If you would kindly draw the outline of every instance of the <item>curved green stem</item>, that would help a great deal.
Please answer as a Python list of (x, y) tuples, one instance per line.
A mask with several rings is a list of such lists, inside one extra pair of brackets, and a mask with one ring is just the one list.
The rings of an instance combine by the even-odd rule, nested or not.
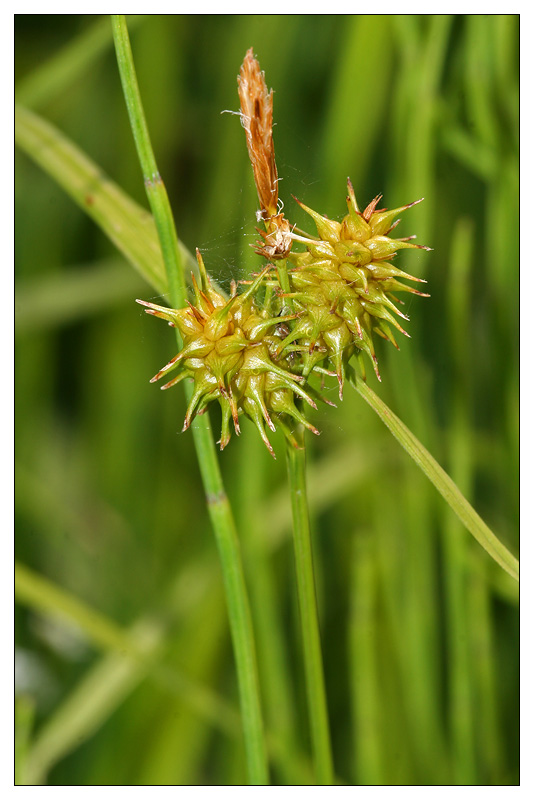
[[(223, 574), (234, 653), (237, 670), (249, 780), (252, 785), (268, 785), (268, 770), (262, 718), (253, 631), (239, 545), (232, 512), (224, 489), (208, 415), (195, 418), (192, 429), (210, 517), (215, 533)], [(112, 15), (113, 32), (120, 74), (132, 129), (144, 177), (147, 194), (157, 227), (167, 273), (171, 303), (178, 308), (185, 306), (187, 298), (183, 267), (172, 214), (166, 190), (159, 174), (151, 144), (138, 87), (125, 18), (121, 15)], [(192, 390), (187, 386), (189, 398)]]
[(293, 521), (293, 534), (300, 614), (303, 645), (307, 700), (316, 775), (316, 784), (321, 785), (333, 785), (334, 781), (328, 715), (323, 670), (316, 594), (306, 488), (306, 453), (304, 443), (304, 427), (300, 424), (294, 434), (299, 444), (298, 448), (287, 442), (286, 448)]
[(495, 561), (516, 580), (519, 580), (519, 562), (500, 541), (472, 507), (449, 476), (414, 435), (361, 378), (355, 376), (353, 382), (357, 391), (378, 415), (410, 456), (434, 485), (471, 534)]

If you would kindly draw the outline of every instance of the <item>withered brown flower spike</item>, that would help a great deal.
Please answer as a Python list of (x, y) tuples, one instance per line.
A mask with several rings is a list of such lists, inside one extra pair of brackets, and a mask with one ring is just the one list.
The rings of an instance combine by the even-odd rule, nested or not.
[(265, 241), (256, 251), (267, 258), (285, 258), (290, 251), (292, 242), (289, 223), (278, 209), (278, 175), (276, 166), (272, 130), (273, 106), (273, 90), (268, 92), (264, 76), (251, 48), (247, 52), (238, 77), (238, 88), (241, 110), (241, 121), (246, 133), (246, 140), (259, 200), (262, 218), (267, 231), (258, 231)]

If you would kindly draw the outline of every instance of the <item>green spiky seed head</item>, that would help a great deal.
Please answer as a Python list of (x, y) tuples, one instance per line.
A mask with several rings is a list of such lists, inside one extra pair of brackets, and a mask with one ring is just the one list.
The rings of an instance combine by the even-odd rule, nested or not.
[(149, 314), (163, 319), (179, 330), (183, 344), (179, 353), (152, 378), (152, 382), (174, 374), (161, 388), (166, 390), (186, 378), (193, 379), (193, 391), (186, 413), (183, 430), (187, 429), (196, 415), (203, 412), (212, 401), (218, 400), (222, 411), (222, 429), (219, 443), (222, 451), (230, 439), (232, 421), (235, 433), (240, 434), (239, 415), (244, 414), (253, 421), (270, 453), (275, 456), (264, 427), (275, 431), (277, 423), (291, 439), (291, 418), (303, 424), (314, 433), (319, 433), (297, 408), (295, 399), (300, 398), (315, 408), (316, 404), (309, 393), (302, 388), (305, 378), (290, 371), (287, 359), (283, 356), (273, 360), (281, 339), (273, 330), (295, 316), (272, 316), (255, 302), (255, 295), (271, 266), (266, 267), (244, 293), (238, 294), (235, 290), (230, 298), (225, 297), (213, 287), (199, 252), (197, 251), (201, 285), (192, 277), (195, 300), (183, 309), (171, 309), (138, 300)]
[(379, 381), (380, 377), (373, 338), (374, 332), (398, 346), (391, 328), (409, 336), (397, 319), (408, 319), (399, 309), (395, 293), (406, 292), (429, 296), (398, 280), (422, 281), (393, 266), (391, 259), (402, 249), (431, 249), (412, 242), (413, 237), (395, 238), (390, 235), (399, 222), (398, 215), (420, 201), (390, 210), (376, 208), (382, 196), (377, 197), (361, 212), (358, 207), (352, 185), (348, 180), (348, 213), (341, 222), (330, 220), (297, 201), (314, 221), (318, 236), (293, 236), (307, 246), (305, 252), (290, 254), (288, 258), (293, 265), (290, 271), (293, 304), (300, 318), (279, 348), (278, 353), (292, 343), (298, 342), (303, 353), (303, 374), (307, 376), (316, 364), (326, 359), (337, 374), (341, 398), (347, 361), (354, 353), (358, 354), (361, 367), (365, 375), (362, 353), (369, 356)]

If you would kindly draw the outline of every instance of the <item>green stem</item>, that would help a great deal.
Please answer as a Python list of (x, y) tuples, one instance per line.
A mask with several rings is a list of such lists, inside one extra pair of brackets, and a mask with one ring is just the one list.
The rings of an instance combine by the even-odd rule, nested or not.
[(154, 218), (162, 251), (169, 283), (170, 302), (177, 303), (179, 308), (187, 304), (187, 293), (183, 265), (168, 196), (157, 166), (145, 117), (135, 71), (126, 22), (124, 15), (112, 15), (113, 34), (120, 76), (131, 126), (144, 179), (148, 199)]
[[(195, 445), (206, 496), (208, 509), (216, 538), (222, 570), (238, 679), (249, 781), (251, 785), (268, 785), (268, 770), (262, 718), (253, 631), (239, 545), (232, 512), (224, 489), (208, 415), (196, 418), (192, 426)], [(186, 305), (187, 298), (183, 267), (172, 214), (166, 190), (159, 174), (151, 144), (136, 77), (126, 23), (124, 15), (112, 15), (113, 32), (120, 74), (132, 129), (143, 173), (148, 199), (155, 219), (168, 277), (170, 299), (173, 306), (179, 308)], [(187, 395), (191, 396), (191, 387), (186, 387)]]
[(322, 660), (310, 530), (307, 501), (306, 478), (306, 453), (304, 443), (304, 427), (300, 424), (294, 434), (299, 444), (298, 449), (287, 442), (286, 450), (292, 509), (295, 558), (305, 667), (306, 689), (317, 785), (333, 785), (334, 781), (328, 717)]
[[(334, 785), (334, 779), (327, 706), (322, 659), (308, 508), (306, 480), (306, 453), (304, 439), (304, 426), (299, 424), (293, 434), (299, 446), (295, 447), (286, 439), (286, 449), (293, 522), (293, 534), (304, 659), (307, 699), (316, 777), (316, 784), (321, 785)], [(281, 287), (284, 293), (289, 293), (291, 288), (286, 259), (277, 262), (277, 270)]]
[[(277, 271), (281, 289), (285, 293), (291, 293), (291, 286), (287, 269), (287, 263), (286, 259), (282, 259), (277, 262)], [(292, 306), (292, 301), (288, 304)]]
[(471, 534), (495, 561), (516, 580), (519, 580), (519, 565), (517, 560), (499, 540), (468, 502), (449, 476), (414, 435), (362, 379), (356, 376), (354, 382), (356, 390), (378, 415), (410, 456), (434, 485)]

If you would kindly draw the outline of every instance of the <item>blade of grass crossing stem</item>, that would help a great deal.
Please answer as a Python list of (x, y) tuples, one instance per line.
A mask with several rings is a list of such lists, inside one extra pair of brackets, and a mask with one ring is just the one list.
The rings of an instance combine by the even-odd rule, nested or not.
[(322, 660), (310, 530), (308, 512), (306, 482), (306, 453), (304, 445), (304, 428), (300, 424), (294, 433), (300, 446), (295, 447), (287, 442), (286, 449), (293, 521), (293, 534), (301, 626), (302, 634), (308, 710), (314, 759), (316, 785), (333, 785), (334, 781), (328, 715)]
[(92, 161), (72, 142), (52, 125), (31, 111), (22, 107), (15, 107), (15, 140), (17, 145), (60, 185), (81, 208), (104, 232), (130, 262), (159, 293), (167, 292), (167, 281), (153, 218), (118, 187), (104, 175), (99, 167)]
[[(160, 294), (168, 293), (168, 284), (157, 231), (152, 215), (132, 199), (115, 183), (75, 144), (53, 125), (32, 111), (17, 105), (15, 109), (15, 144), (46, 172), (102, 230), (140, 274)], [(179, 239), (178, 247), (182, 263), (188, 274), (193, 271), (198, 279), (198, 269), (196, 259)], [(215, 280), (211, 279), (216, 289), (222, 291)]]
[(499, 540), (468, 502), (453, 481), (411, 432), (361, 378), (356, 377), (354, 384), (357, 391), (373, 409), (410, 456), (431, 481), (465, 526), (478, 542), (495, 561), (517, 581), (519, 576), (519, 565), (517, 560)]
[[(268, 783), (268, 772), (252, 625), (237, 535), (231, 510), (223, 485), (208, 416), (197, 417), (192, 427), (196, 450), (207, 499), (208, 509), (215, 533), (222, 567), (232, 638), (237, 669), (249, 779), (251, 785), (264, 785)], [(146, 189), (160, 239), (168, 279), (171, 301), (176, 308), (186, 305), (186, 291), (182, 265), (171, 211), (166, 191), (158, 172), (141, 103), (125, 19), (120, 15), (113, 15), (112, 20), (115, 45), (122, 83), (135, 141), (144, 176)], [(192, 390), (187, 386), (189, 397)]]

